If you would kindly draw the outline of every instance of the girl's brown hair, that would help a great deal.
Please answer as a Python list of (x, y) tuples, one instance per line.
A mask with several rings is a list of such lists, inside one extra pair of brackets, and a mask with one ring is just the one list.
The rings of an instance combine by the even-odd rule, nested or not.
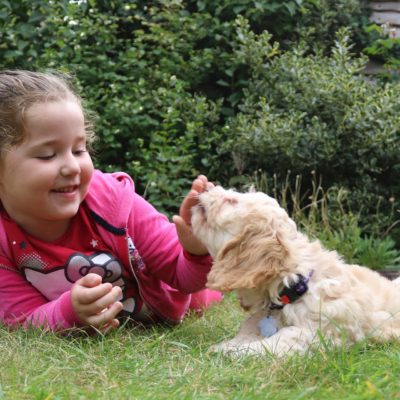
[[(81, 107), (82, 103), (80, 96), (76, 94), (67, 75), (56, 73), (45, 73), (20, 70), (4, 70), (0, 72), (0, 156), (4, 150), (23, 141), (25, 137), (25, 126), (26, 112), (35, 104), (54, 101), (67, 100), (75, 100)], [(82, 107), (84, 113), (87, 136), (87, 142), (89, 149), (94, 142), (95, 136), (92, 128), (92, 124), (88, 115)]]

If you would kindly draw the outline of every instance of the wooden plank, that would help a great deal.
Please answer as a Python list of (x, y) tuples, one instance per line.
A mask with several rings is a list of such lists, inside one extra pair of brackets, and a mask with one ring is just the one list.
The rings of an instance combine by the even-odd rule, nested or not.
[(391, 25), (400, 26), (400, 13), (392, 12), (373, 12), (370, 17), (370, 19), (374, 22), (378, 24), (383, 24), (387, 23)]
[(395, 2), (393, 1), (391, 2), (371, 2), (369, 5), (370, 8), (376, 11), (396, 11), (400, 12), (400, 1)]

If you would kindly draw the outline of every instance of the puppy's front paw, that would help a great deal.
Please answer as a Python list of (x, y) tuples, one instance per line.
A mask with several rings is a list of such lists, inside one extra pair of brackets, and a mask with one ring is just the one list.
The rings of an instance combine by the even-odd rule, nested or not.
[(211, 352), (215, 352), (222, 353), (231, 357), (237, 358), (244, 356), (256, 355), (265, 354), (266, 350), (261, 341), (253, 342), (255, 341), (244, 343), (243, 342), (239, 343), (233, 340), (231, 341), (226, 341), (212, 346), (210, 349)]
[(226, 353), (231, 349), (233, 348), (233, 343), (232, 345), (231, 341), (225, 341), (211, 346), (209, 350), (210, 352), (221, 353)]

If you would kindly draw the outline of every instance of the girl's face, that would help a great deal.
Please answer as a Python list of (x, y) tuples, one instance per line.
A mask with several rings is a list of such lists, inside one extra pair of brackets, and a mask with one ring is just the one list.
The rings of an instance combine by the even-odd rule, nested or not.
[(23, 142), (3, 152), (3, 158), (0, 165), (0, 199), (5, 209), (11, 217), (15, 221), (27, 232), (43, 240), (54, 240), (62, 236), (68, 228), (71, 218), (75, 216), (81, 203), (87, 194), (93, 171), (93, 166), (91, 158), (86, 148), (86, 139), (83, 113), (80, 105), (75, 100), (64, 100), (55, 102), (39, 103), (28, 109), (26, 116), (26, 134)]

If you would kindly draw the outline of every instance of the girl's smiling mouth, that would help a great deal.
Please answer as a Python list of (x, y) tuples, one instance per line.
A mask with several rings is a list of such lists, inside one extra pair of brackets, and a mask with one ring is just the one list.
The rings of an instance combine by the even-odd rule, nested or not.
[(58, 193), (66, 193), (64, 194), (72, 193), (76, 192), (79, 186), (77, 185), (72, 185), (74, 186), (69, 186), (56, 189), (51, 190), (51, 192)]

